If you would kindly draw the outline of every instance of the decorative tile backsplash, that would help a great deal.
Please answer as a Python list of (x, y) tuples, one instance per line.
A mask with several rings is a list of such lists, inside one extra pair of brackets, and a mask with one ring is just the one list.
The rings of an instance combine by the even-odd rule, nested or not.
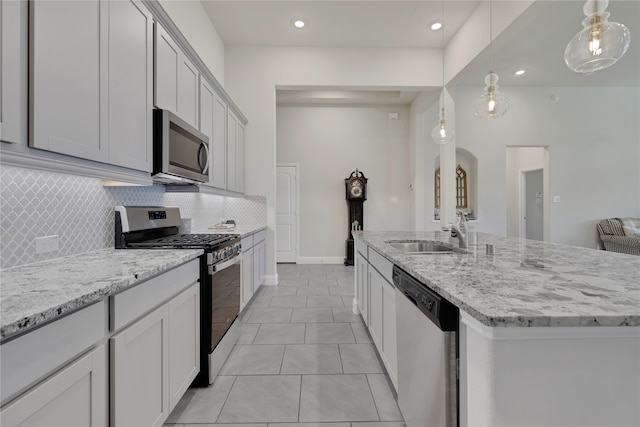
[[(165, 193), (163, 186), (104, 187), (99, 179), (5, 166), (0, 166), (0, 268), (6, 268), (64, 256), (87, 252), (114, 246), (114, 220), (113, 207), (117, 205), (139, 205), (180, 206), (182, 217), (191, 219), (191, 227), (195, 230), (218, 222), (220, 217), (235, 218), (238, 224), (261, 225), (266, 223), (266, 198), (249, 196), (245, 199), (227, 198), (220, 196), (197, 193)], [(35, 237), (58, 235), (60, 239), (59, 251), (35, 255)]]

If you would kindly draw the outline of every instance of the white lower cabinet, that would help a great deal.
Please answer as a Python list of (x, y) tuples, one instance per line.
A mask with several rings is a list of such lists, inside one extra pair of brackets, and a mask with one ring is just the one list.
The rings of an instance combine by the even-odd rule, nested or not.
[(169, 414), (169, 377), (168, 306), (164, 305), (127, 328), (110, 339), (111, 353), (111, 418), (113, 426), (161, 426)]
[(200, 368), (200, 309), (199, 286), (195, 285), (169, 302), (169, 341), (170, 345), (169, 356), (169, 372), (170, 412), (175, 407), (198, 373)]
[(241, 300), (240, 309), (242, 310), (249, 301), (253, 295), (253, 264), (254, 252), (252, 247), (247, 250), (243, 251), (241, 261)]
[(393, 384), (397, 389), (397, 348), (395, 294), (395, 288), (391, 282), (392, 264), (374, 251), (369, 249), (369, 260), (360, 252), (356, 252), (356, 287), (358, 307), (368, 328), (369, 332)]
[(0, 412), (0, 425), (7, 426), (107, 426), (107, 409), (106, 351), (105, 346), (101, 345), (59, 371), (42, 383), (33, 388), (22, 396), (3, 408)]
[(161, 426), (193, 380), (199, 371), (199, 285), (196, 283), (180, 294), (115, 335), (110, 339), (111, 353), (111, 418), (113, 426)]

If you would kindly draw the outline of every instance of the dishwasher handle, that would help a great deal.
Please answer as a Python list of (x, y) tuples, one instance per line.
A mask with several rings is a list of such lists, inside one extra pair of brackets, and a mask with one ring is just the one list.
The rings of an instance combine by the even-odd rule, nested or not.
[(407, 299), (416, 306), (418, 306), (418, 303), (416, 299), (410, 295), (411, 294), (406, 291), (403, 291), (404, 294)]

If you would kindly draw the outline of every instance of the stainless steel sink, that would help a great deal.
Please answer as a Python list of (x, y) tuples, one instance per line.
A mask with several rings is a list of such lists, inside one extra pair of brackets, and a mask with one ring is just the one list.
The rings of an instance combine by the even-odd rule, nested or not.
[(395, 241), (390, 241), (386, 242), (392, 247), (404, 253), (419, 254), (439, 254), (454, 253), (454, 247), (441, 242), (424, 240), (420, 241), (404, 241), (399, 240)]

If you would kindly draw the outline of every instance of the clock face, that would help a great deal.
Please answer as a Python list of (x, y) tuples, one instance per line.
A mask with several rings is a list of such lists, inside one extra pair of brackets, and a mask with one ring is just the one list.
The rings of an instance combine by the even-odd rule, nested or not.
[(360, 181), (356, 180), (351, 183), (350, 193), (351, 197), (355, 198), (359, 198), (362, 197), (362, 184)]

